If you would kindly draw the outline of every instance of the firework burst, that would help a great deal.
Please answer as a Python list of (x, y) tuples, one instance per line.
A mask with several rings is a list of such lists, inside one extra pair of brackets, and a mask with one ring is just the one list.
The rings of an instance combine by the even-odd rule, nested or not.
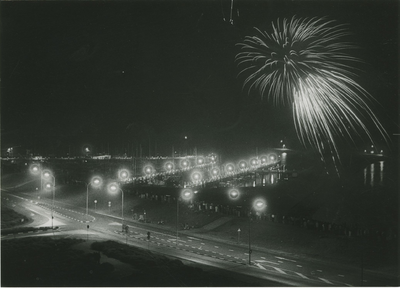
[(272, 24), (272, 33), (263, 32), (256, 28), (258, 36), (247, 36), (242, 43), (237, 44), (241, 49), (235, 60), (240, 70), (239, 75), (246, 75), (243, 86), (249, 90), (256, 90), (264, 97), (276, 104), (291, 104), (293, 108), (293, 115), (296, 129), (299, 139), (304, 145), (309, 144), (317, 148), (321, 155), (328, 150), (333, 156), (340, 158), (335, 137), (349, 137), (352, 141), (354, 135), (365, 135), (372, 141), (371, 133), (363, 122), (364, 117), (371, 119), (374, 125), (385, 138), (387, 135), (384, 129), (365, 101), (374, 99), (360, 85), (353, 80), (356, 75), (352, 66), (358, 59), (347, 54), (347, 50), (355, 48), (353, 44), (343, 41), (344, 37), (350, 34), (343, 25), (338, 25), (333, 21), (327, 21), (323, 18), (301, 19), (294, 17), (289, 21), (285, 19)]

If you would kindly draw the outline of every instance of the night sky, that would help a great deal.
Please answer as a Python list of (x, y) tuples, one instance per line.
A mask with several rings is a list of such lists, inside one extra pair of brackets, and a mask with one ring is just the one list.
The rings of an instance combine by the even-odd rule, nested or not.
[(351, 40), (360, 47), (354, 53), (366, 63), (360, 63), (357, 81), (381, 103), (372, 107), (390, 134), (398, 133), (398, 62), (399, 10), (398, 1), (262, 1), (234, 0), (233, 25), (229, 24), (230, 0), (216, 1), (135, 1), (127, 2), (109, 1), (69, 2), (1, 2), (1, 134), (2, 150), (14, 145), (20, 154), (25, 155), (27, 148), (31, 153), (64, 155), (68, 152), (76, 152), (85, 144), (91, 145), (94, 152), (130, 153), (140, 144), (148, 150), (149, 138), (151, 154), (170, 155), (173, 145), (177, 150), (185, 145), (198, 148), (199, 152), (254, 153), (256, 147), (277, 146), (278, 140), (283, 138), (293, 147), (301, 147), (294, 131), (290, 107), (276, 107), (259, 97), (242, 90), (242, 79), (237, 77), (238, 71), (234, 58), (239, 49), (234, 45), (255, 31), (253, 27), (268, 29), (277, 18), (306, 17), (323, 17), (347, 24), (353, 35)]

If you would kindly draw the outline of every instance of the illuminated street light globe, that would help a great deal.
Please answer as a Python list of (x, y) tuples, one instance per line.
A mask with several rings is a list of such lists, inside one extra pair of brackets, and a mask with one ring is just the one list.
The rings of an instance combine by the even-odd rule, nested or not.
[(146, 165), (143, 169), (144, 173), (147, 175), (151, 175), (153, 171), (153, 167), (150, 165)]
[(252, 167), (256, 167), (258, 164), (258, 160), (256, 158), (252, 158), (250, 161), (250, 163)]
[(32, 174), (37, 175), (40, 173), (40, 165), (36, 164), (32, 164), (30, 167), (30, 170)]
[(202, 178), (202, 174), (198, 171), (194, 171), (191, 175), (192, 182), (196, 183), (197, 182), (201, 180)]
[(49, 179), (52, 175), (52, 173), (48, 170), (44, 170), (42, 175), (43, 175), (44, 178)]
[(241, 160), (238, 165), (240, 170), (243, 170), (247, 168), (247, 165), (246, 161), (242, 160)]
[(261, 199), (256, 199), (253, 204), (254, 209), (257, 211), (261, 211), (265, 209), (266, 208), (266, 204), (265, 200)]
[(227, 164), (225, 167), (225, 171), (228, 173), (233, 173), (234, 171), (234, 165), (230, 163), (231, 164)]
[(129, 170), (125, 169), (120, 169), (118, 172), (118, 177), (120, 181), (127, 181), (129, 179), (130, 175), (130, 174)]
[(197, 165), (201, 165), (204, 164), (204, 158), (202, 157), (198, 157), (197, 161)]
[(268, 160), (268, 157), (263, 155), (263, 156), (260, 157), (260, 160), (261, 164), (266, 164)]
[(52, 188), (52, 184), (48, 182), (47, 184), (46, 182), (44, 186), (47, 191), (51, 190)]
[(182, 199), (186, 200), (190, 200), (193, 196), (193, 191), (190, 189), (184, 189), (181, 193), (181, 195)]
[(165, 170), (169, 172), (173, 170), (174, 168), (174, 164), (171, 162), (166, 162), (164, 166)]
[(182, 160), (181, 160), (180, 164), (181, 168), (183, 168), (184, 169), (189, 167), (189, 161), (185, 159), (184, 159)]
[(271, 155), (270, 158), (271, 161), (275, 161), (275, 159), (276, 159), (274, 155)]
[(114, 182), (110, 183), (109, 183), (107, 187), (107, 190), (111, 193), (115, 193), (119, 191), (119, 187), (118, 183)]
[(91, 185), (96, 188), (98, 188), (102, 185), (102, 181), (103, 182), (101, 177), (99, 176), (95, 176), (93, 177), (92, 177), (91, 181)]
[(230, 189), (228, 195), (229, 193), (229, 197), (231, 200), (235, 200), (239, 198), (240, 194), (238, 190), (236, 189)]
[(216, 177), (219, 176), (220, 170), (219, 169), (215, 167), (215, 168), (212, 169), (211, 172), (212, 177)]

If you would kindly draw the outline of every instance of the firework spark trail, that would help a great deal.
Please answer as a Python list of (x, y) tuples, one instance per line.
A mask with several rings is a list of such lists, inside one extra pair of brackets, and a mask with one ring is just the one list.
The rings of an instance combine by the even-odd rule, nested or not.
[(382, 136), (387, 139), (387, 133), (365, 100), (375, 100), (370, 94), (351, 78), (356, 76), (350, 64), (361, 60), (347, 54), (345, 51), (356, 48), (353, 44), (340, 40), (345, 36), (351, 35), (343, 25), (335, 25), (333, 21), (326, 21), (322, 18), (300, 19), (294, 17), (289, 21), (285, 19), (272, 24), (272, 33), (263, 32), (256, 28), (258, 36), (247, 36), (242, 43), (236, 44), (242, 48), (235, 60), (241, 70), (239, 75), (246, 74), (243, 87), (247, 87), (248, 92), (254, 89), (259, 91), (260, 95), (272, 100), (274, 104), (280, 104), (293, 103), (293, 114), (298, 137), (304, 146), (308, 143), (317, 149), (321, 155), (327, 150), (340, 161), (336, 137), (347, 137), (354, 142), (354, 135), (361, 136), (366, 135), (372, 143), (372, 136), (366, 125), (362, 122), (363, 117), (371, 120)]

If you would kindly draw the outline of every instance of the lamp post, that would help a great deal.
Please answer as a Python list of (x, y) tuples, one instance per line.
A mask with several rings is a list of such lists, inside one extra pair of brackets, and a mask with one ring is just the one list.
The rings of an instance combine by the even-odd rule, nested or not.
[(178, 246), (178, 237), (179, 215), (179, 199), (181, 199), (187, 201), (192, 199), (193, 197), (193, 191), (190, 189), (184, 189), (183, 191), (182, 189), (180, 196), (177, 197), (177, 212), (176, 229), (176, 249)]
[[(86, 215), (88, 215), (88, 206), (89, 190), (89, 186), (94, 186), (92, 187), (99, 188), (102, 184), (102, 178), (98, 176), (94, 176), (91, 180), (87, 185), (86, 205)], [(95, 203), (97, 202), (95, 199)]]
[[(231, 200), (235, 201), (239, 199), (240, 195), (240, 193), (237, 189), (233, 188), (228, 191), (228, 196)], [(241, 230), (240, 227), (237, 231), (238, 233), (237, 244), (239, 244), (240, 238), (240, 234)]]
[[(124, 195), (123, 191), (120, 187), (118, 183), (114, 182), (113, 182), (109, 184), (107, 188), (110, 193), (118, 193), (116, 192), (121, 191), (122, 201), (121, 207), (122, 213), (122, 230), (123, 232), (124, 224)], [(110, 201), (109, 203), (109, 208), (110, 206)]]
[(249, 247), (249, 265), (251, 265), (251, 256), (252, 252), (251, 245), (251, 210), (253, 209), (258, 212), (259, 212), (265, 209), (266, 208), (266, 204), (264, 200), (262, 199), (256, 199), (253, 203), (251, 208), (250, 209), (249, 221), (248, 225)]
[(95, 207), (95, 211), (96, 213), (96, 208), (97, 200), (94, 200)]
[(41, 178), (42, 178), (46, 181), (50, 181), (48, 180), (52, 179), (52, 184), (51, 182), (47, 182), (45, 185), (45, 188), (48, 189), (52, 189), (52, 208), (51, 212), (52, 224), (52, 230), (53, 228), (53, 223), (54, 215), (53, 217), (54, 209), (55, 191), (55, 178), (49, 170), (43, 170)]

